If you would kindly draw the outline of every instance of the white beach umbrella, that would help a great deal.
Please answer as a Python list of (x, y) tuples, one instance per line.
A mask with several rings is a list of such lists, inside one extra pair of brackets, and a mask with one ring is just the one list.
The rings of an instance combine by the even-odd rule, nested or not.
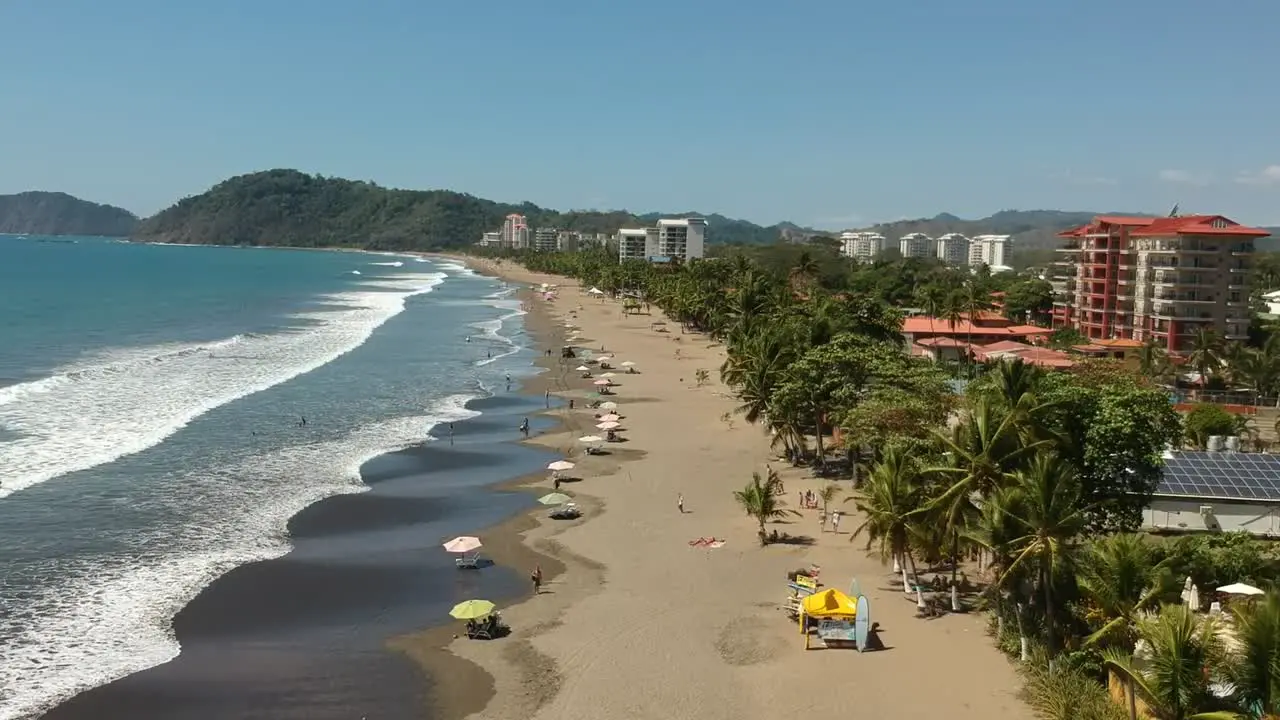
[(582, 372), (590, 371), (591, 369), (590, 367), (583, 365), (581, 365), (576, 368), (575, 369)]
[(555, 472), (566, 471), (574, 468), (575, 464), (571, 462), (562, 460), (550, 463), (547, 467), (548, 470)]
[(1218, 587), (1216, 591), (1228, 594), (1244, 595), (1248, 596), (1261, 595), (1265, 594), (1263, 590), (1244, 583), (1235, 583), (1229, 585)]
[(1201, 607), (1200, 593), (1197, 585), (1193, 584), (1189, 594), (1189, 598), (1187, 603), (1193, 611), (1199, 611)]
[(600, 403), (599, 407), (600, 409), (609, 410), (615, 410), (618, 406), (616, 402), (610, 401)]
[(625, 361), (621, 363), (622, 368), (623, 367), (632, 367), (636, 365), (636, 363), (632, 361)]
[(618, 428), (622, 425), (618, 422), (614, 421), (607, 421), (596, 424), (596, 428), (603, 430), (613, 430)]
[(599, 436), (593, 435), (588, 435), (579, 438), (578, 441), (587, 444), (603, 442), (603, 438)]
[(620, 416), (616, 414), (607, 414), (600, 417), (599, 420), (601, 422), (616, 422), (620, 420)]
[(463, 554), (472, 552), (479, 549), (482, 545), (479, 538), (471, 536), (459, 536), (448, 542), (443, 544), (444, 549), (451, 553), (458, 553)]
[(612, 384), (610, 380), (606, 379), (598, 379), (593, 384), (597, 386), (608, 386)]
[(602, 373), (599, 377), (604, 378), (611, 378), (616, 377), (616, 373), (610, 372), (604, 372), (606, 373)]
[(599, 362), (606, 362), (613, 359), (611, 355), (602, 355), (595, 359)]

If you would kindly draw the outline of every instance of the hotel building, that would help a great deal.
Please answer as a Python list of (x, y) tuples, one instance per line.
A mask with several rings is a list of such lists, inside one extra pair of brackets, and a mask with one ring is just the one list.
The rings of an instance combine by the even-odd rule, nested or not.
[(901, 237), (899, 241), (899, 246), (900, 252), (903, 258), (924, 258), (929, 256), (934, 244), (934, 240), (927, 235), (918, 232), (908, 234)]
[[(616, 236), (619, 252), (619, 261), (636, 260), (645, 260), (656, 253), (657, 247), (657, 237), (656, 232), (651, 233), (648, 228), (624, 228), (619, 230)], [(649, 238), (652, 233), (652, 244)]]
[(676, 219), (660, 219), (654, 227), (619, 230), (616, 237), (620, 260), (647, 260), (653, 262), (669, 262), (673, 260), (684, 262), (704, 257), (707, 222), (701, 218), (680, 218)]
[(883, 252), (886, 241), (885, 237), (877, 233), (871, 232), (842, 232), (840, 238), (842, 244), (841, 253), (859, 262), (872, 262), (876, 256)]
[(534, 239), (533, 246), (536, 251), (543, 252), (548, 252), (557, 250), (557, 239), (559, 232), (556, 228), (538, 228), (534, 233)]
[(968, 263), (971, 267), (987, 266), (993, 269), (1005, 269), (1009, 267), (1006, 261), (1008, 256), (1007, 250), (1010, 242), (1010, 235), (977, 235), (970, 240)]
[(1087, 225), (1058, 234), (1067, 241), (1060, 250), (1056, 286), (1061, 291), (1054, 308), (1054, 327), (1073, 327), (1093, 340), (1127, 339), (1142, 342), (1153, 340), (1172, 353), (1188, 353), (1195, 330), (1209, 327), (1227, 340), (1245, 341), (1249, 325), (1249, 274), (1255, 239), (1270, 235), (1264, 230), (1243, 226), (1220, 215), (1196, 215), (1162, 218), (1099, 216)]
[(510, 214), (505, 219), (501, 231), (501, 243), (503, 247), (514, 249), (528, 249), (530, 244), (529, 231), (526, 217), (518, 214)]
[(967, 262), (969, 255), (970, 241), (968, 237), (959, 233), (948, 233), (939, 237), (936, 242), (936, 253), (937, 259), (948, 265), (961, 265)]

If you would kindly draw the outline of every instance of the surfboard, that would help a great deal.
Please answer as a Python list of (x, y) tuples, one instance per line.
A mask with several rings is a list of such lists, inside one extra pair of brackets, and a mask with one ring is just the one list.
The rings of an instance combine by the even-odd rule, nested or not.
[(865, 651), (870, 629), (869, 601), (865, 595), (860, 595), (857, 600), (855, 622), (855, 640), (856, 646), (859, 652)]

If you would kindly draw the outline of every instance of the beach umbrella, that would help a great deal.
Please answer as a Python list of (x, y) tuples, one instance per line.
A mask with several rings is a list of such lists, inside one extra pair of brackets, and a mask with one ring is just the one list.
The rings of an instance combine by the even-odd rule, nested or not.
[(479, 538), (470, 536), (459, 536), (448, 542), (443, 545), (444, 549), (451, 553), (458, 553), (463, 554), (473, 552), (479, 549), (482, 545)]
[(636, 363), (632, 361), (625, 361), (621, 363), (622, 368), (623, 367), (632, 367), (636, 365)]
[(1261, 595), (1265, 594), (1263, 590), (1243, 583), (1235, 583), (1226, 586), (1218, 587), (1216, 591), (1228, 594), (1244, 595), (1248, 596), (1255, 595)]
[(547, 467), (548, 470), (555, 472), (565, 471), (573, 469), (576, 465), (571, 462), (562, 460), (550, 463)]
[(609, 421), (605, 422), (602, 422), (596, 425), (597, 428), (603, 430), (612, 430), (616, 429), (622, 425), (618, 422), (614, 421)]
[(598, 443), (603, 441), (602, 437), (595, 435), (588, 435), (579, 438), (578, 441), (584, 443), (590, 444), (591, 443)]
[(1187, 603), (1193, 611), (1199, 611), (1201, 606), (1200, 592), (1197, 585), (1193, 584), (1189, 593), (1189, 598)]
[(620, 420), (620, 416), (616, 414), (611, 413), (602, 416), (598, 418), (600, 422), (616, 422)]
[(584, 372), (586, 372), (592, 370), (589, 366), (581, 365), (574, 369), (577, 371)]
[(609, 410), (613, 410), (618, 407), (617, 403), (612, 401), (608, 401), (600, 404), (601, 409)]
[(605, 378), (611, 378), (616, 377), (616, 373), (610, 372), (606, 372), (602, 374), (598, 377)]
[(593, 384), (597, 386), (608, 386), (613, 383), (608, 379), (597, 379)]
[(602, 355), (596, 359), (601, 362), (606, 362), (613, 359), (611, 355)]
[(486, 600), (476, 599), (460, 602), (451, 609), (450, 614), (454, 618), (462, 620), (472, 620), (486, 617), (494, 611), (495, 607), (494, 603)]
[(562, 505), (570, 501), (572, 499), (567, 495), (562, 493), (554, 492), (543, 496), (538, 499), (538, 502), (544, 505)]

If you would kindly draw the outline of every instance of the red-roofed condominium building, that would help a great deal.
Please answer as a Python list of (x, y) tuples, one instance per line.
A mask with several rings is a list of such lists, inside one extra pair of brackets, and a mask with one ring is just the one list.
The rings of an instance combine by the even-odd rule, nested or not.
[(1058, 292), (1054, 310), (1054, 327), (1072, 326), (1092, 340), (1130, 339), (1144, 342), (1153, 339), (1172, 353), (1188, 353), (1192, 335), (1198, 328), (1209, 327), (1228, 340), (1244, 340), (1249, 329), (1249, 275), (1255, 239), (1270, 235), (1264, 230), (1244, 226), (1219, 215), (1196, 215), (1164, 218), (1098, 216), (1090, 224), (1058, 234), (1067, 241), (1062, 248), (1055, 287)]

